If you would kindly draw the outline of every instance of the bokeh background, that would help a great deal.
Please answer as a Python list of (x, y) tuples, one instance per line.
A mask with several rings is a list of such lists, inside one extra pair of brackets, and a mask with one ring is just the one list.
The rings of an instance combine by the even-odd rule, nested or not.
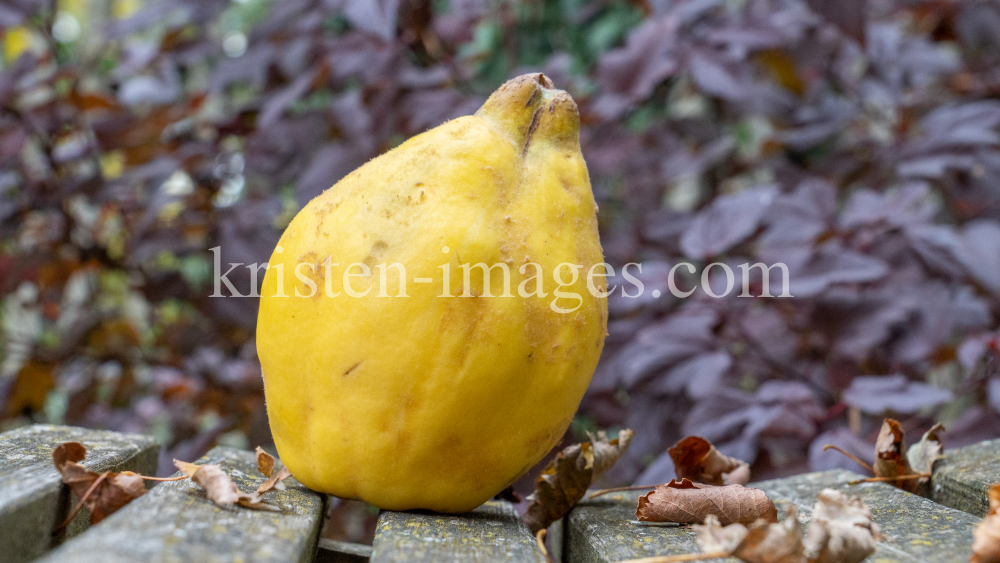
[[(147, 0), (7, 0), (0, 5), (0, 394), (1, 430), (41, 421), (153, 434), (164, 444), (160, 472), (171, 473), (170, 458), (194, 459), (216, 443), (246, 448), (270, 443), (254, 341), (256, 298), (212, 298), (213, 246), (223, 262), (265, 263), (283, 228), (307, 201), (367, 160), (448, 119), (472, 112), (506, 78), (541, 70), (580, 103), (581, 140), (596, 196), (605, 255), (612, 265), (641, 262), (644, 296), (613, 299), (605, 354), (565, 443), (585, 438), (587, 430), (633, 427), (637, 439), (604, 483), (663, 482), (673, 475), (665, 448), (689, 433), (711, 439), (725, 453), (751, 461), (755, 479), (855, 464), (820, 447), (830, 442), (869, 460), (882, 416), (896, 416), (912, 437), (941, 419), (946, 449), (1000, 435), (1000, 2), (995, 0)], [(791, 270), (793, 299), (669, 297), (668, 270), (678, 262), (785, 262)], [(327, 536), (358, 541), (370, 537), (373, 509), (346, 501), (335, 506)], [(242, 267), (229, 276), (241, 294), (252, 293), (251, 275)], [(531, 474), (517, 488), (531, 491)]]

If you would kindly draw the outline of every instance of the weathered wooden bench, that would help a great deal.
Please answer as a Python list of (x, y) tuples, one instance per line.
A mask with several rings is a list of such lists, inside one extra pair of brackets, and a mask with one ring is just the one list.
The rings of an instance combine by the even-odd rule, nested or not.
[[(162, 483), (88, 531), (86, 514), (80, 514), (62, 533), (52, 534), (77, 500), (61, 483), (49, 457), (56, 444), (78, 440), (89, 449), (84, 465), (98, 471), (127, 469), (148, 474), (154, 471), (158, 445), (149, 437), (54, 426), (37, 426), (0, 434), (0, 557), (3, 561), (86, 562), (347, 562), (546, 561), (512, 504), (494, 500), (466, 515), (453, 516), (424, 512), (381, 512), (372, 547), (319, 539), (328, 499), (288, 479), (288, 487), (268, 500), (282, 509), (278, 512), (218, 508), (199, 487), (188, 480)], [(968, 562), (973, 530), (986, 510), (986, 488), (1000, 478), (1000, 439), (948, 452), (935, 473), (933, 499), (925, 499), (881, 483), (847, 485), (860, 476), (842, 469), (756, 483), (781, 509), (793, 504), (807, 523), (818, 491), (828, 486), (863, 497), (886, 536), (869, 562)], [(552, 560), (571, 563), (610, 562), (642, 557), (698, 552), (693, 533), (689, 528), (635, 523), (634, 510), (638, 493), (621, 493), (585, 500), (551, 529)], [(262, 482), (253, 453), (218, 446), (197, 463), (220, 463), (242, 491), (251, 492)]]

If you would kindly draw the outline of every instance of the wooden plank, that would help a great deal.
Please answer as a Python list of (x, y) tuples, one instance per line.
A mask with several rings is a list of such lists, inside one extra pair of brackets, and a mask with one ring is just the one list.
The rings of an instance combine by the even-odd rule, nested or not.
[[(852, 486), (846, 483), (862, 476), (843, 470), (834, 470), (751, 484), (756, 488), (762, 489), (778, 507), (781, 519), (790, 504), (796, 505), (804, 530), (810, 518), (819, 492), (825, 488), (832, 488), (850, 495), (859, 495), (872, 511), (873, 520), (880, 525), (885, 538), (869, 560), (881, 563), (967, 562), (971, 552), (972, 532), (980, 519), (967, 513), (949, 508), (882, 483), (869, 483)], [(628, 493), (600, 497), (582, 502), (567, 517), (566, 563), (606, 563), (633, 558), (700, 552), (692, 530), (683, 528), (633, 524), (636, 502), (641, 493)], [(711, 560), (737, 562), (734, 558)]]
[(490, 501), (469, 513), (460, 515), (449, 515), (426, 512), (396, 512), (384, 511), (379, 515), (371, 559), (372, 563), (439, 562), (487, 562), (508, 561), (546, 563), (544, 558), (528, 528), (510, 502), (502, 501)]
[(155, 473), (159, 446), (152, 437), (54, 425), (35, 425), (0, 434), (0, 549), (4, 561), (19, 563), (39, 557), (64, 538), (85, 531), (89, 525), (89, 516), (86, 510), (81, 511), (69, 526), (53, 537), (53, 532), (66, 518), (70, 509), (79, 500), (62, 484), (51, 458), (53, 449), (61, 443), (73, 441), (82, 443), (87, 449), (87, 457), (82, 464), (92, 470), (100, 472), (129, 470), (149, 474)]
[(945, 452), (944, 457), (935, 464), (934, 477), (932, 483), (932, 499), (941, 504), (979, 516), (984, 516), (989, 508), (986, 492), (991, 485), (1000, 481), (1000, 440), (992, 440)]
[[(210, 501), (200, 487), (189, 480), (161, 483), (92, 529), (52, 551), (43, 561), (51, 563), (121, 563), (139, 561), (146, 563), (187, 562), (224, 563), (248, 562), (273, 563), (309, 562), (314, 558), (327, 498), (302, 486), (291, 477), (285, 481), (287, 490), (267, 494), (267, 501), (281, 508), (281, 512), (253, 510), (241, 507), (221, 508)], [(196, 463), (219, 463), (243, 492), (253, 492), (264, 479), (256, 470), (254, 453), (217, 446)]]

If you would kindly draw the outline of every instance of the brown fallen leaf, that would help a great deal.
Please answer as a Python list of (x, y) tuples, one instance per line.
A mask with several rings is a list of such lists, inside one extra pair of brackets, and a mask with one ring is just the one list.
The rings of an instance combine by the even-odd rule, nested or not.
[(222, 506), (229, 506), (238, 502), (243, 494), (239, 490), (233, 482), (228, 474), (224, 472), (218, 464), (201, 465), (191, 477), (192, 481), (204, 488), (206, 492), (206, 496), (216, 504)]
[(277, 474), (274, 474), (275, 461), (274, 457), (265, 452), (259, 445), (256, 450), (257, 469), (268, 479), (258, 487), (256, 494), (260, 495), (273, 490), (285, 490), (285, 486), (282, 481), (291, 476), (289, 470), (283, 467)]
[(258, 471), (266, 477), (271, 478), (274, 469), (275, 463), (274, 457), (267, 453), (259, 446), (255, 450)]
[(175, 459), (174, 458), (173, 462), (175, 466), (179, 470), (185, 474), (189, 478), (193, 476), (201, 466), (196, 464), (182, 461)]
[(989, 487), (988, 494), (990, 508), (986, 515), (973, 533), (972, 555), (970, 559), (970, 563), (1000, 563), (1000, 509), (1000, 482)]
[(524, 518), (533, 534), (548, 527), (563, 516), (582, 499), (586, 491), (599, 475), (610, 469), (627, 449), (634, 434), (630, 429), (620, 431), (618, 438), (609, 441), (603, 431), (594, 436), (590, 434), (590, 442), (571, 445), (558, 454), (537, 479), (535, 489), (527, 499), (529, 503)]
[(748, 484), (750, 477), (749, 463), (730, 457), (722, 455), (709, 441), (697, 436), (687, 436), (668, 450), (674, 464), (678, 479), (689, 479), (695, 482), (713, 485)]
[(113, 472), (96, 473), (79, 464), (86, 456), (86, 448), (81, 444), (74, 441), (58, 445), (53, 451), (53, 462), (63, 481), (81, 501), (73, 510), (64, 524), (72, 520), (82, 505), (86, 506), (90, 513), (91, 524), (96, 524), (136, 498), (145, 494), (144, 477), (129, 471), (119, 473)]
[[(227, 473), (223, 471), (220, 465), (216, 464), (199, 465), (174, 459), (174, 464), (182, 472), (191, 477), (192, 481), (204, 488), (209, 499), (218, 506), (227, 507), (237, 504), (248, 508), (272, 511), (280, 511), (280, 508), (264, 502), (260, 488), (281, 476), (281, 472), (261, 485), (255, 493), (248, 494), (240, 491)], [(274, 488), (274, 482), (270, 485)]]
[(795, 509), (790, 507), (783, 523), (769, 523), (761, 519), (747, 527), (738, 523), (723, 527), (714, 516), (707, 516), (704, 524), (693, 526), (699, 545), (706, 556), (714, 556), (720, 552), (737, 557), (747, 563), (859, 563), (875, 551), (875, 544), (881, 537), (878, 525), (871, 521), (870, 509), (857, 497), (849, 497), (831, 489), (824, 489), (819, 495), (806, 533), (803, 537)]
[(769, 523), (763, 519), (751, 524), (746, 535), (733, 551), (733, 555), (748, 563), (805, 563), (806, 559), (804, 553), (801, 530), (794, 506), (790, 506), (786, 514), (786, 519), (780, 523)]
[[(905, 434), (898, 422), (894, 419), (886, 418), (883, 424), (876, 442), (875, 459), (873, 466), (874, 473), (877, 477), (892, 478), (914, 474), (904, 454), (905, 450)], [(894, 486), (908, 490), (914, 487), (914, 479), (888, 481)]]
[(746, 526), (739, 524), (733, 524), (723, 527), (716, 516), (711, 514), (705, 517), (704, 524), (696, 524), (692, 526), (697, 541), (702, 552), (709, 553), (723, 552), (730, 555), (746, 536), (748, 532)]
[(704, 524), (693, 526), (700, 547), (704, 553), (714, 554), (721, 551), (727, 555), (736, 557), (747, 563), (806, 563), (802, 541), (802, 534), (794, 506), (788, 508), (785, 520), (780, 523), (758, 520), (747, 527), (742, 524), (736, 523), (723, 527), (714, 516), (707, 517)]
[(871, 466), (847, 452), (833, 445), (825, 445), (823, 450), (833, 449), (852, 459), (874, 473), (874, 477), (851, 482), (850, 485), (865, 482), (885, 482), (909, 492), (924, 496), (929, 496), (934, 463), (944, 450), (938, 435), (945, 428), (939, 423), (935, 424), (918, 443), (907, 449), (905, 445), (905, 433), (898, 422), (893, 419), (885, 418), (875, 445), (876, 462)]
[(639, 521), (693, 523), (702, 523), (708, 515), (715, 515), (723, 525), (735, 523), (749, 524), (761, 519), (771, 522), (777, 522), (777, 512), (775, 507), (763, 491), (738, 485), (714, 486), (693, 483), (687, 478), (678, 483), (675, 479), (665, 485), (658, 486), (655, 490), (639, 498), (636, 516)]
[(818, 496), (804, 541), (805, 551), (810, 563), (858, 563), (875, 551), (876, 544), (881, 538), (880, 527), (871, 520), (871, 510), (856, 496), (851, 497), (832, 489), (824, 489)]
[(288, 469), (284, 467), (268, 479), (258, 487), (256, 494), (260, 495), (275, 490), (281, 491), (286, 489), (283, 480), (291, 476), (291, 475)]

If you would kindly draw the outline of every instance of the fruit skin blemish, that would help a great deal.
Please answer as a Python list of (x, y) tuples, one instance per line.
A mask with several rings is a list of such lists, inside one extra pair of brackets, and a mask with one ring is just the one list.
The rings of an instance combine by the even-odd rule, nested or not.
[(455, 119), (414, 137), (351, 173), (302, 208), (278, 242), (284, 251), (273, 254), (262, 286), (257, 335), (270, 426), (280, 458), (299, 482), (317, 491), (360, 500), (388, 510), (426, 509), (449, 513), (466, 512), (484, 503), (540, 461), (562, 439), (590, 382), (603, 347), (607, 322), (606, 282), (593, 194), (579, 143), (579, 116), (575, 102), (540, 73), (516, 77), (499, 88), (474, 115)]

